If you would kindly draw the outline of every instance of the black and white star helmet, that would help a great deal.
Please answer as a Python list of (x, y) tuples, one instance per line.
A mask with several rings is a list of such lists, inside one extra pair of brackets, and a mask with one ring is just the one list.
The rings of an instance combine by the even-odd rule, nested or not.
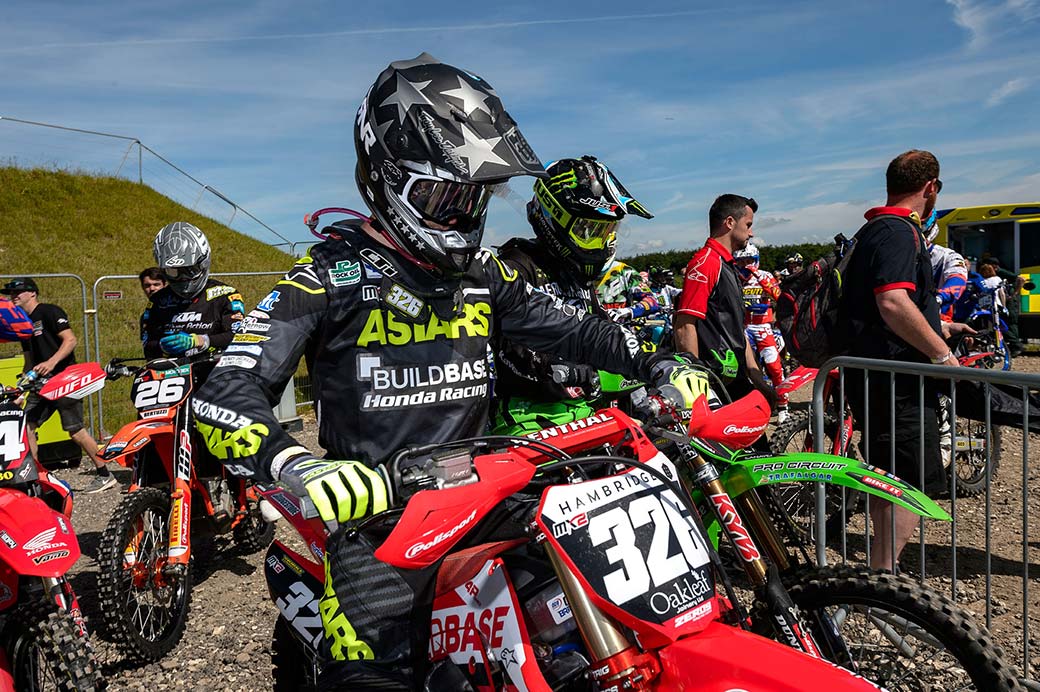
[(172, 291), (183, 298), (191, 298), (200, 293), (208, 281), (211, 259), (209, 243), (204, 233), (192, 224), (185, 222), (173, 222), (163, 227), (156, 235), (153, 245), (153, 252), (157, 265), (165, 276)]
[(495, 186), (517, 175), (545, 176), (543, 166), (490, 85), (477, 75), (440, 62), (425, 52), (413, 60), (393, 62), (378, 77), (359, 108), (355, 124), (355, 143), (358, 160), (356, 175), (359, 188), (379, 227), (414, 262), (448, 276), (465, 272), (480, 246), (489, 199)]

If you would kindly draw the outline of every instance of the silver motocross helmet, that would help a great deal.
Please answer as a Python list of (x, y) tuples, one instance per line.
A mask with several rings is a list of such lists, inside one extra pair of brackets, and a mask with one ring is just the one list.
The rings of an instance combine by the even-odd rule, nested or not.
[(154, 238), (153, 252), (157, 265), (165, 276), (172, 291), (181, 297), (188, 298), (196, 296), (205, 286), (208, 280), (211, 260), (209, 243), (204, 233), (192, 224), (185, 222), (174, 222), (163, 227)]
[(359, 188), (379, 227), (406, 257), (417, 264), (447, 277), (464, 273), (480, 246), (489, 200), (495, 185), (517, 175), (546, 176), (539, 160), (489, 84), (476, 75), (443, 63), (425, 53), (412, 60), (394, 62), (381, 73), (358, 109), (354, 134), (358, 161), (356, 175)]

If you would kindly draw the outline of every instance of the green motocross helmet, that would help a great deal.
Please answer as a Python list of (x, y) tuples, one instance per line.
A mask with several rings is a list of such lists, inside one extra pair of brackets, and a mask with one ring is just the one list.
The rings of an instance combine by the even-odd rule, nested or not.
[(654, 217), (643, 205), (633, 198), (607, 167), (591, 156), (585, 155), (578, 159), (563, 159), (550, 163), (546, 169), (548, 180), (537, 179), (534, 186), (535, 197), (528, 204), (528, 218), (538, 238), (559, 258), (573, 267), (580, 277), (591, 283), (596, 279), (605, 263), (614, 257), (617, 227), (624, 216), (629, 213), (649, 219)]

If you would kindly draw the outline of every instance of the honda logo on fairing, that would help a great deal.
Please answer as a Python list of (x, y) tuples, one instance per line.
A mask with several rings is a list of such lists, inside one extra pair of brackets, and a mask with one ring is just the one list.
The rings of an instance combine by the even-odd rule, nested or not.
[(415, 544), (408, 548), (405, 554), (406, 558), (411, 559), (424, 552), (451, 538), (463, 529), (475, 519), (476, 513), (474, 509), (467, 517), (454, 527), (447, 531), (439, 533), (429, 542), (420, 542)]

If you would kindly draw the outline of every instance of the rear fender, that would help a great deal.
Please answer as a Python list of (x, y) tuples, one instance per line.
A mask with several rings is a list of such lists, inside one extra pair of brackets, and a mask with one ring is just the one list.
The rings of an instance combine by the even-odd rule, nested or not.
[(861, 677), (821, 659), (817, 659), (777, 642), (715, 621), (697, 635), (680, 640), (660, 650), (661, 674), (654, 681), (653, 690), (685, 690), (689, 692), (729, 690), (769, 690), (773, 692), (830, 692), (834, 690), (857, 690), (878, 692), (879, 688)]
[(723, 481), (731, 495), (737, 496), (751, 488), (781, 483), (802, 482), (808, 483), (821, 482), (839, 485), (875, 496), (898, 505), (918, 515), (934, 520), (951, 521), (950, 515), (922, 491), (893, 474), (855, 459), (840, 456), (807, 452), (752, 458), (734, 458), (723, 474)]
[(106, 462), (115, 460), (120, 464), (128, 468), (133, 466), (133, 456), (151, 442), (159, 449), (173, 449), (174, 424), (171, 420), (150, 421), (146, 420), (138, 420), (124, 426), (98, 453), (98, 457)]
[(324, 595), (324, 571), (321, 565), (308, 559), (275, 540), (269, 547), (264, 564), (265, 576), (271, 598), (282, 615), (289, 622), (300, 642), (315, 651), (319, 651), (324, 632), (318, 600)]

